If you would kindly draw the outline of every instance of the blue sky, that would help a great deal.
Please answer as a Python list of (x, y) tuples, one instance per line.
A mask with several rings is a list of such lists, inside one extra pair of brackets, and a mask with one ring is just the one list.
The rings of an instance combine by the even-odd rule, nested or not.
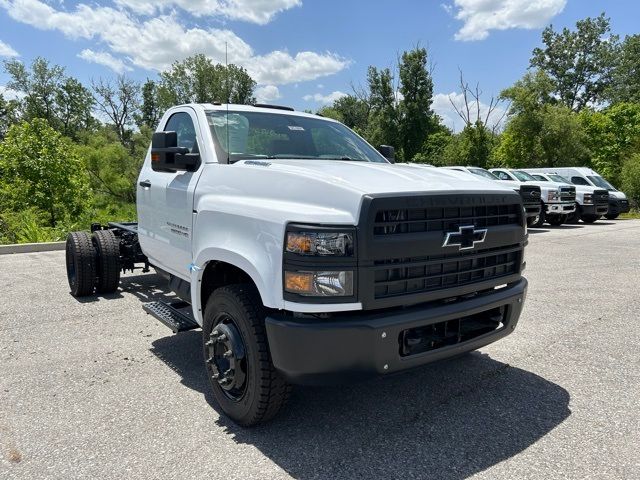
[[(155, 78), (159, 70), (191, 54), (203, 52), (217, 61), (224, 61), (224, 44), (228, 43), (229, 61), (243, 65), (259, 83), (258, 93), (261, 100), (314, 110), (342, 94), (351, 92), (351, 85), (364, 84), (368, 65), (393, 66), (399, 53), (418, 44), (427, 47), (434, 65), (435, 97), (434, 108), (450, 126), (458, 126), (448, 98), (456, 99), (459, 67), (470, 83), (479, 82), (486, 102), (520, 77), (526, 70), (532, 49), (539, 44), (542, 27), (550, 23), (559, 28), (574, 25), (576, 20), (605, 11), (611, 18), (613, 31), (621, 35), (637, 33), (640, 3), (632, 0), (451, 0), (447, 1), (391, 0), (123, 0), (80, 2), (56, 0), (0, 0), (0, 54), (4, 59), (13, 57), (28, 63), (38, 55), (66, 67), (67, 73), (84, 81), (124, 73), (138, 79)], [(0, 88), (8, 79), (0, 73)]]

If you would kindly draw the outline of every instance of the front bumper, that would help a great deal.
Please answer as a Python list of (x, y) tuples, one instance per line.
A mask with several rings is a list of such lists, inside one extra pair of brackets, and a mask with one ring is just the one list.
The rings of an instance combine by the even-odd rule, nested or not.
[[(297, 318), (277, 313), (269, 315), (266, 319), (266, 327), (273, 364), (291, 383), (320, 385), (346, 382), (381, 374), (396, 372), (419, 366), (474, 350), (496, 341), (509, 334), (515, 329), (523, 306), (527, 288), (527, 280), (522, 279), (503, 288), (471, 298), (447, 304), (438, 303), (372, 313), (342, 314), (326, 319), (314, 317)], [(441, 325), (471, 316), (493, 315), (500, 310), (501, 320), (497, 328), (473, 338), (419, 353), (403, 355), (402, 351), (407, 332), (419, 330), (423, 327)]]
[(536, 202), (534, 203), (524, 203), (523, 206), (525, 210), (525, 213), (527, 218), (531, 218), (539, 216), (541, 211), (541, 206), (540, 202)]
[(630, 206), (628, 200), (624, 199), (616, 199), (610, 197), (609, 202), (609, 206), (608, 215), (617, 215), (621, 213), (625, 213), (630, 211)]
[(585, 205), (581, 205), (580, 210), (582, 215), (595, 215), (600, 216), (605, 215), (609, 212), (609, 208), (607, 204), (589, 204)]
[(557, 203), (545, 203), (545, 212), (547, 215), (552, 214), (562, 215), (563, 214), (570, 214), (574, 212), (576, 208), (575, 202), (559, 202)]

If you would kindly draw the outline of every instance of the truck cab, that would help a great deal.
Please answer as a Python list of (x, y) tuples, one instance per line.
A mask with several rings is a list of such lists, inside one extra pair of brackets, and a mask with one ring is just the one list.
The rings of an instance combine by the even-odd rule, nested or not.
[[(576, 222), (581, 219), (584, 223), (593, 223), (608, 213), (609, 207), (609, 194), (607, 190), (595, 188), (591, 186), (575, 185), (576, 191), (576, 210), (569, 218), (569, 222)], [(544, 182), (573, 183), (558, 174), (548, 174), (536, 172), (529, 172), (535, 178), (540, 181)]]
[(552, 225), (557, 226), (561, 225), (567, 221), (570, 215), (574, 214), (576, 207), (575, 202), (576, 192), (575, 187), (566, 183), (548, 182), (541, 182), (537, 180), (525, 171), (513, 169), (496, 168), (488, 170), (492, 173), (496, 175), (498, 179), (514, 187), (526, 184), (535, 185), (541, 188), (541, 209), (540, 216), (531, 223), (530, 226), (541, 227), (546, 222)]
[(214, 398), (226, 414), (240, 425), (249, 426), (271, 419), (285, 403), (292, 384), (330, 384), (395, 373), (474, 350), (504, 337), (514, 331), (524, 304), (527, 282), (523, 276), (527, 226), (520, 196), (511, 187), (461, 172), (392, 163), (393, 147), (381, 146), (382, 154), (347, 127), (333, 120), (279, 106), (193, 104), (171, 107), (161, 119), (137, 180), (138, 223), (94, 225), (92, 235), (75, 231), (67, 240), (67, 273), (72, 293), (79, 296), (113, 291), (124, 268), (155, 268), (177, 297), (174, 303), (150, 302), (142, 307), (175, 332), (201, 328), (204, 362)]
[(573, 185), (580, 186), (584, 186), (607, 190), (609, 194), (609, 209), (605, 216), (606, 218), (611, 220), (617, 218), (622, 213), (627, 213), (630, 209), (629, 202), (625, 194), (614, 187), (594, 170), (584, 167), (552, 167), (544, 168), (528, 169), (528, 171), (560, 175), (570, 181)]
[[(541, 190), (539, 186), (530, 184), (513, 185), (513, 189), (520, 194), (527, 219), (528, 225), (532, 225), (539, 220), (541, 209)], [(472, 174), (490, 181), (498, 181), (499, 179), (496, 175), (483, 168), (470, 166), (447, 166), (442, 168), (466, 172)]]

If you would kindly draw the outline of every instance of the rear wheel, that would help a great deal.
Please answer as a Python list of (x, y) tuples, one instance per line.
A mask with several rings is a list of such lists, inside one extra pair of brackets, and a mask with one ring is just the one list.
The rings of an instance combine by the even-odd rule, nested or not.
[(593, 223), (599, 219), (600, 217), (599, 215), (591, 214), (586, 214), (581, 216), (581, 220), (585, 223), (589, 224)]
[(614, 219), (618, 218), (619, 214), (619, 213), (615, 214), (606, 214), (605, 217), (610, 220), (614, 220)]
[(243, 284), (237, 284), (219, 288), (213, 292), (206, 305), (203, 329), (203, 348), (205, 363), (214, 397), (226, 415), (241, 426), (251, 426), (267, 421), (275, 416), (288, 399), (291, 388), (273, 366), (270, 355), (264, 323), (265, 312), (254, 286)]
[(97, 269), (96, 274), (96, 291), (99, 293), (112, 293), (116, 291), (118, 287), (120, 279), (120, 249), (118, 239), (111, 230), (96, 230), (92, 236), (92, 240), (96, 253), (96, 265)]
[(66, 245), (66, 260), (67, 276), (71, 294), (76, 297), (81, 297), (93, 294), (95, 284), (96, 269), (95, 260), (95, 251), (89, 234), (85, 232), (72, 232), (67, 236)]

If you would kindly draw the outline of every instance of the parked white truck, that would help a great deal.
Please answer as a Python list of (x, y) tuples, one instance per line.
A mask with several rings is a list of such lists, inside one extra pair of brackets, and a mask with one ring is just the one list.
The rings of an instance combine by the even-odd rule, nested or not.
[(584, 167), (549, 167), (547, 168), (541, 168), (527, 169), (531, 172), (537, 172), (560, 175), (570, 181), (573, 185), (580, 186), (589, 186), (595, 188), (608, 190), (609, 194), (609, 208), (605, 217), (611, 220), (617, 218), (622, 213), (627, 213), (630, 209), (629, 202), (625, 194), (614, 187), (594, 170)]
[(536, 185), (540, 187), (541, 191), (541, 212), (537, 219), (530, 220), (529, 226), (541, 227), (546, 222), (552, 225), (557, 226), (561, 225), (567, 221), (570, 215), (574, 213), (576, 208), (575, 201), (576, 195), (576, 191), (575, 187), (565, 183), (547, 182), (540, 182), (524, 171), (501, 168), (495, 168), (488, 170), (498, 177), (498, 179), (514, 187), (519, 187), (526, 184)]
[[(530, 184), (521, 184), (517, 185), (513, 185), (513, 189), (520, 194), (525, 212), (528, 225), (532, 225), (539, 220), (541, 209), (541, 189), (539, 186)], [(447, 166), (442, 168), (466, 172), (472, 174), (490, 181), (498, 181), (499, 179), (496, 175), (483, 168), (471, 166), (467, 167), (461, 166)]]
[[(585, 223), (593, 223), (603, 216), (607, 215), (609, 208), (609, 194), (607, 190), (603, 189), (599, 189), (591, 186), (575, 185), (576, 191), (576, 209), (574, 213), (569, 216), (568, 222), (571, 223), (581, 220)], [(534, 171), (524, 170), (531, 174), (536, 180), (546, 182), (571, 183), (568, 179), (557, 174), (547, 174)]]
[[(115, 292), (122, 271), (153, 268), (166, 279), (177, 301), (146, 303), (143, 309), (177, 332), (201, 327), (204, 361), (214, 397), (224, 412), (240, 425), (253, 425), (272, 418), (286, 401), (291, 384), (324, 384), (398, 372), (477, 349), (510, 334), (517, 325), (528, 286), (522, 275), (527, 232), (521, 199), (510, 187), (485, 182), (463, 173), (392, 163), (341, 123), (284, 107), (191, 104), (170, 108), (161, 119), (140, 173), (137, 194), (138, 223), (93, 224), (92, 233), (76, 232), (69, 235), (66, 250), (67, 276), (73, 296)], [(391, 158), (392, 148), (382, 150)]]

